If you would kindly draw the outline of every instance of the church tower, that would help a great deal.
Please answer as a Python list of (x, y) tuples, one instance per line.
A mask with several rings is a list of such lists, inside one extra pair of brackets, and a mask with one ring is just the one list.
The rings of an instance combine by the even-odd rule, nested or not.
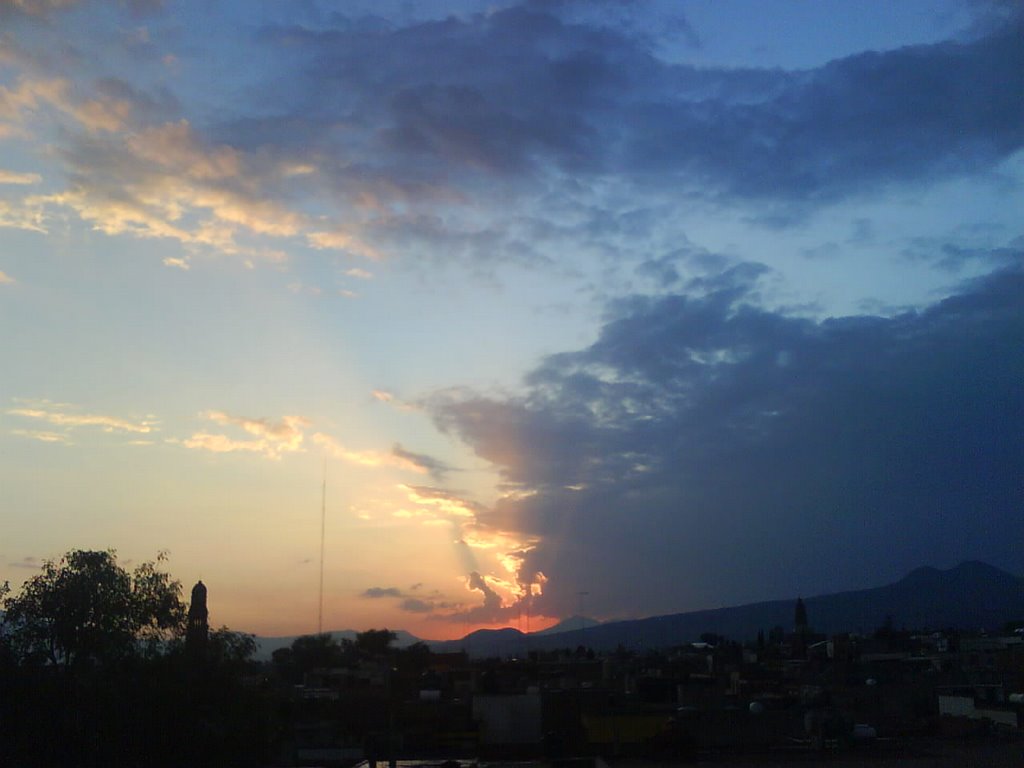
[(186, 649), (191, 653), (201, 654), (207, 645), (209, 632), (207, 600), (207, 588), (200, 579), (193, 588), (191, 594), (191, 601), (188, 613), (186, 635)]

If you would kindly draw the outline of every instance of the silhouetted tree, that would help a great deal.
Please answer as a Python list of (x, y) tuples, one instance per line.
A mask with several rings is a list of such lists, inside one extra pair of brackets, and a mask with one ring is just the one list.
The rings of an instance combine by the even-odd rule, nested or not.
[(328, 633), (313, 635), (304, 635), (295, 639), (290, 647), (277, 649), (272, 654), (272, 661), (279, 675), (284, 679), (294, 683), (301, 683), (306, 673), (314, 669), (323, 668), (333, 668), (346, 665), (346, 650)]
[(372, 629), (358, 633), (354, 642), (354, 647), (360, 655), (371, 657), (379, 657), (389, 655), (391, 643), (397, 638), (397, 634), (386, 629)]
[(209, 633), (208, 642), (208, 656), (212, 663), (237, 667), (244, 666), (256, 652), (257, 644), (254, 635), (233, 631), (224, 626)]
[(104, 663), (143, 652), (155, 652), (164, 641), (181, 628), (184, 615), (180, 583), (157, 567), (167, 558), (162, 552), (155, 562), (142, 563), (131, 574), (118, 564), (115, 551), (73, 550), (57, 561), (46, 561), (41, 572), (25, 583), (18, 595), (4, 599), (4, 631), (16, 656), (22, 660), (59, 666), (67, 670), (88, 660)]

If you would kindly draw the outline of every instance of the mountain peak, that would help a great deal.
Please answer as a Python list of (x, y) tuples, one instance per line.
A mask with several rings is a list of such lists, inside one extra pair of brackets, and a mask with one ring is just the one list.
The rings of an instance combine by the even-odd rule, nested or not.
[(974, 580), (1015, 581), (1019, 578), (990, 564), (977, 560), (964, 561), (953, 567), (945, 570), (941, 570), (930, 566), (925, 566), (914, 569), (896, 583), (902, 585), (918, 586), (934, 584), (944, 581), (969, 579)]

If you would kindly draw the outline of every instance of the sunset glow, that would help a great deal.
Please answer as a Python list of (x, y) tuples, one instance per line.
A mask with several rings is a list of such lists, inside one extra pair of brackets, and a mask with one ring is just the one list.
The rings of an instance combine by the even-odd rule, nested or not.
[(209, 588), (210, 624), (273, 636), (316, 630), (323, 503), (325, 629), (401, 628), (423, 638), (455, 638), (482, 626), (539, 630), (584, 611), (597, 620), (634, 617), (878, 585), (923, 564), (946, 568), (972, 558), (1023, 573), (1024, 357), (1024, 18), (1015, 3), (942, 0), (779, 2), (326, 2), (0, 2), (0, 580), (17, 586), (67, 549), (113, 549), (129, 564), (169, 551), (168, 569), (188, 588), (200, 577)]

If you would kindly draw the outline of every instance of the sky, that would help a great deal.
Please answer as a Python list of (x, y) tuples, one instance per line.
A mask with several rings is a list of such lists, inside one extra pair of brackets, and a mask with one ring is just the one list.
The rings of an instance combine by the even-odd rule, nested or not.
[(0, 579), (17, 586), (68, 549), (114, 549), (128, 567), (168, 552), (167, 568), (188, 587), (200, 578), (209, 586), (211, 623), (269, 636), (317, 630), (323, 522), (323, 629), (402, 628), (422, 638), (453, 638), (483, 626), (536, 630), (578, 613), (606, 621), (877, 586), (924, 565), (947, 568), (973, 558), (1024, 575), (1024, 14), (1017, 3), (979, 0), (792, 0), (337, 2), (314, 0), (0, 0)]

